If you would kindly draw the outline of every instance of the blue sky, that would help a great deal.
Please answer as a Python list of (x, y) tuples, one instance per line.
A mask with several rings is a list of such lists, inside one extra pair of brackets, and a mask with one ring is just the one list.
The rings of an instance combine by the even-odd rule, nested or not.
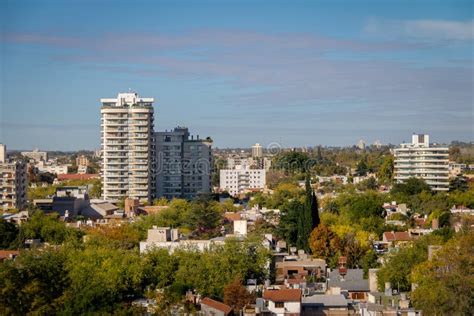
[(50, 150), (98, 149), (100, 142), (100, 97), (114, 97), (119, 92), (131, 89), (143, 96), (155, 98), (155, 130), (164, 130), (180, 125), (188, 126), (193, 134), (212, 136), (217, 147), (247, 147), (258, 141), (265, 145), (276, 141), (285, 146), (352, 145), (362, 138), (370, 143), (377, 139), (383, 142), (396, 144), (409, 139), (412, 132), (430, 133), (432, 141), (474, 140), (474, 98), (473, 85), (474, 26), (472, 1), (109, 1), (4, 1), (0, 2), (0, 107), (0, 141), (12, 149), (40, 148)]

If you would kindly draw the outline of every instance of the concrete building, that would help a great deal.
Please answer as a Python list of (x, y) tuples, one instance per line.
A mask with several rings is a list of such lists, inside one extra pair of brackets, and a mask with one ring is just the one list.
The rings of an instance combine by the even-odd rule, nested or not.
[(220, 169), (220, 189), (228, 192), (232, 195), (236, 195), (242, 193), (247, 190), (258, 189), (264, 189), (266, 184), (266, 173), (265, 169), (251, 169), (245, 166), (236, 166), (236, 169)]
[(257, 143), (253, 146), (252, 147), (252, 158), (262, 158), (263, 156), (263, 150), (262, 146), (258, 143)]
[(449, 187), (449, 147), (444, 147), (436, 146), (429, 143), (429, 135), (417, 134), (413, 134), (411, 143), (402, 143), (399, 148), (394, 149), (395, 161), (394, 169), (395, 175), (395, 180), (400, 183), (412, 177), (424, 179), (433, 191), (448, 191)]
[(37, 162), (42, 161), (46, 161), (48, 160), (48, 156), (47, 152), (40, 151), (37, 149), (32, 150), (34, 151), (26, 152), (21, 152), (21, 155), (31, 159)]
[(152, 201), (153, 195), (154, 179), (153, 175), (154, 165), (153, 161), (154, 153), (153, 145), (154, 121), (153, 98), (140, 98), (137, 93), (119, 93), (117, 98), (101, 99), (101, 118), (102, 164), (103, 198), (107, 200), (116, 200), (126, 197), (138, 198), (143, 201)]
[(15, 209), (22, 210), (26, 207), (27, 199), (27, 167), (26, 163), (19, 161), (8, 161), (6, 160), (0, 164), (0, 207), (4, 210)]
[(167, 249), (169, 253), (173, 253), (175, 250), (180, 249), (197, 250), (202, 252), (208, 249), (213, 245), (223, 245), (225, 240), (221, 237), (205, 240), (180, 240), (179, 238), (178, 229), (174, 229), (169, 227), (158, 227), (154, 226), (153, 228), (148, 230), (147, 241), (141, 241), (139, 245), (140, 253), (144, 253), (155, 248), (160, 248)]
[(191, 199), (200, 193), (209, 193), (211, 190), (212, 155), (211, 150), (212, 140), (209, 138), (203, 139), (199, 139), (199, 135), (195, 138), (189, 134), (188, 128), (184, 127), (177, 127), (170, 131), (160, 132), (155, 133), (156, 163), (156, 198), (164, 197), (168, 199), (177, 198), (182, 198)]
[(58, 165), (54, 163), (51, 163), (43, 161), (39, 161), (39, 162), (35, 164), (35, 166), (38, 170), (39, 171), (43, 173), (50, 173), (58, 175), (61, 174), (67, 174), (68, 172), (68, 167), (71, 165)]
[(6, 145), (2, 144), (0, 144), (0, 163), (4, 163), (6, 160), (7, 156), (6, 152), (7, 150)]
[(79, 166), (86, 166), (86, 168), (89, 164), (89, 160), (88, 157), (84, 155), (81, 155), (76, 158), (76, 165)]

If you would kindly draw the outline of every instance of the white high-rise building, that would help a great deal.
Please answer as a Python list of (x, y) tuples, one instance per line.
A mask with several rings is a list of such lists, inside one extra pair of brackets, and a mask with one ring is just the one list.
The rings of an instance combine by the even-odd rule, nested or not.
[(413, 134), (411, 143), (402, 143), (399, 148), (394, 149), (395, 161), (395, 180), (398, 182), (403, 182), (411, 177), (424, 179), (431, 189), (437, 191), (447, 191), (449, 188), (449, 148), (431, 145), (429, 142), (429, 135), (417, 134)]
[(153, 146), (154, 128), (154, 119), (153, 98), (140, 98), (137, 93), (119, 93), (117, 98), (100, 99), (102, 104), (101, 111), (102, 161), (103, 198), (107, 200), (116, 200), (126, 197), (137, 198), (143, 201), (152, 201), (154, 189), (154, 150)]
[(7, 153), (6, 155), (7, 148), (6, 150), (6, 145), (2, 144), (0, 144), (0, 163), (2, 163), (6, 161)]
[(247, 190), (256, 189), (264, 189), (266, 184), (266, 169), (251, 169), (246, 166), (236, 166), (235, 169), (220, 169), (220, 189), (228, 192), (232, 195), (236, 195), (243, 192)]
[(255, 158), (262, 158), (263, 156), (263, 150), (262, 146), (258, 143), (257, 143), (253, 146), (252, 147), (252, 157)]

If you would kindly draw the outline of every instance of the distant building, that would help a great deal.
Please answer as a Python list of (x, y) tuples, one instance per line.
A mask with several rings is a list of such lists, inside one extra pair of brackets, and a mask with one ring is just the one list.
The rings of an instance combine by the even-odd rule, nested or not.
[(255, 158), (262, 158), (263, 156), (263, 150), (262, 146), (258, 143), (257, 143), (253, 146), (252, 147), (252, 157)]
[(105, 99), (100, 100), (102, 104), (101, 111), (102, 166), (103, 198), (107, 200), (116, 200), (126, 197), (138, 198), (143, 201), (151, 201), (154, 194), (153, 160), (154, 156), (153, 152), (154, 120), (153, 98), (140, 98), (137, 93), (119, 93), (117, 98)]
[(366, 144), (364, 140), (362, 139), (360, 139), (357, 144), (357, 146), (360, 150), (364, 150), (366, 146)]
[(429, 135), (417, 134), (413, 134), (411, 143), (404, 143), (394, 150), (395, 159), (394, 172), (396, 181), (401, 183), (412, 177), (424, 179), (433, 191), (449, 191), (449, 148), (431, 145), (429, 142)]
[(236, 169), (220, 169), (220, 189), (228, 192), (232, 195), (236, 195), (245, 192), (246, 190), (259, 189), (264, 189), (266, 184), (266, 169), (251, 169), (247, 167), (243, 166), (236, 166)]
[(20, 161), (8, 161), (6, 160), (0, 164), (0, 203), (0, 207), (4, 210), (15, 209), (22, 210), (26, 207), (27, 199), (27, 164)]
[(7, 145), (1, 144), (0, 145), (0, 163), (4, 163), (6, 160), (7, 156), (6, 151), (7, 151), (6, 146)]
[(48, 163), (44, 161), (39, 161), (35, 166), (38, 170), (39, 171), (45, 173), (50, 173), (58, 175), (59, 174), (67, 174), (68, 172), (69, 165), (58, 165), (54, 163)]
[(87, 167), (89, 165), (89, 161), (88, 157), (84, 155), (81, 155), (76, 158), (76, 165), (79, 166), (83, 166)]
[(164, 197), (168, 199), (177, 198), (181, 198), (192, 199), (201, 193), (207, 193), (211, 192), (211, 183), (212, 155), (211, 150), (212, 140), (209, 138), (203, 139), (199, 139), (199, 135), (195, 138), (191, 135), (186, 127), (176, 127), (171, 131), (159, 132), (155, 133), (156, 163), (156, 198)]
[(21, 152), (21, 155), (26, 157), (32, 159), (37, 162), (42, 161), (47, 161), (48, 159), (48, 153), (43, 151), (39, 151), (38, 149), (34, 149), (33, 151), (25, 152)]

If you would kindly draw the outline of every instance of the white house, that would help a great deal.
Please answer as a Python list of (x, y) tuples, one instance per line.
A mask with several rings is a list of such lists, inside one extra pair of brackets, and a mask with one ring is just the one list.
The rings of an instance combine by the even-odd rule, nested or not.
[(263, 298), (265, 306), (265, 309), (274, 315), (279, 316), (296, 315), (300, 315), (301, 311), (301, 304), (302, 294), (300, 289), (266, 289), (263, 293)]

